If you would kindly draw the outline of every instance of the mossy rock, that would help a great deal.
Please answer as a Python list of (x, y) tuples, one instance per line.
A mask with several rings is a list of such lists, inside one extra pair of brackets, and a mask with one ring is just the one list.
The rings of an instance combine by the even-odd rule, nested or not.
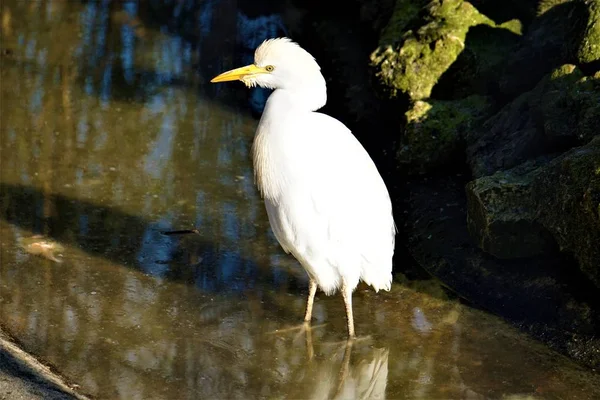
[(533, 200), (537, 205), (537, 212), (536, 219), (552, 234), (562, 250), (570, 252), (578, 259), (581, 270), (600, 288), (600, 134), (587, 145), (575, 148), (552, 161), (541, 173), (537, 174), (532, 183), (532, 192)]
[[(399, 13), (394, 13), (393, 11), (396, 7), (409, 6), (420, 3), (416, 1), (409, 2), (404, 0), (385, 0), (367, 1), (355, 0), (358, 4), (359, 14), (361, 21), (367, 24), (375, 31), (383, 34), (383, 30), (387, 27), (391, 27), (393, 24), (390, 20), (390, 15), (402, 15)], [(417, 10), (421, 7), (415, 7)], [(426, 2), (420, 1), (424, 4)]]
[(480, 136), (475, 135), (467, 136), (467, 160), (475, 177), (490, 175), (499, 170), (512, 168), (534, 157), (567, 150), (571, 147), (587, 143), (598, 133), (600, 117), (600, 79), (584, 75), (575, 65), (564, 65), (557, 68), (542, 79), (534, 89), (521, 95), (505, 106), (496, 115), (484, 122)]
[[(405, 0), (399, 0), (388, 25), (384, 30), (378, 48), (371, 56), (371, 62), (377, 71), (376, 75), (382, 85), (388, 89), (391, 97), (395, 97), (400, 93), (404, 93), (413, 101), (424, 99), (430, 97), (432, 89), (442, 75), (452, 64), (464, 49), (466, 35), (470, 27), (482, 24), (495, 25), (493, 21), (481, 14), (468, 2), (460, 0), (434, 0), (420, 10), (416, 9), (421, 3), (415, 3)], [(413, 28), (420, 13), (424, 15), (422, 23)]]
[(538, 2), (537, 9), (537, 15), (539, 16), (556, 6), (559, 5), (572, 1), (573, 0), (541, 0)]
[(456, 60), (440, 78), (438, 82), (433, 88), (432, 97), (438, 99), (453, 99), (462, 98), (474, 94), (493, 96), (497, 93), (497, 75), (506, 58), (521, 39), (522, 26), (521, 21), (514, 19), (497, 26), (482, 24), (470, 28), (466, 36), (465, 48)]
[(385, 47), (390, 46), (395, 46), (402, 42), (403, 35), (409, 30), (414, 27), (413, 25), (417, 23), (419, 14), (428, 2), (427, 0), (396, 0), (390, 19), (382, 30), (379, 41), (379, 46)]
[(499, 258), (514, 258), (527, 257), (548, 252), (555, 242), (562, 251), (572, 253), (583, 271), (596, 286), (600, 287), (600, 202), (600, 134), (587, 145), (575, 148), (548, 162), (546, 157), (529, 161), (508, 171), (499, 171), (492, 175), (480, 178), (467, 184), (468, 213), (467, 217), (469, 232), (480, 248)]
[(398, 160), (400, 164), (405, 166), (409, 173), (423, 174), (451, 163), (456, 158), (463, 159), (465, 137), (470, 131), (478, 129), (485, 118), (490, 115), (491, 103), (488, 97), (477, 96), (471, 96), (464, 99), (449, 101), (431, 100), (427, 101), (416, 101), (406, 113), (406, 126), (398, 155)]
[(535, 106), (533, 118), (542, 123), (544, 136), (556, 145), (556, 140), (565, 140), (569, 143), (581, 144), (589, 142), (592, 138), (600, 132), (600, 78), (586, 76), (574, 65), (563, 65), (555, 70), (541, 81), (532, 92), (530, 102)]
[(498, 84), (499, 92), (502, 98), (511, 99), (533, 88), (541, 78), (560, 65), (575, 62), (582, 36), (589, 19), (589, 7), (583, 0), (567, 1), (557, 1), (541, 2), (538, 9), (539, 13), (526, 30), (522, 40), (509, 54), (499, 71), (500, 78)]
[(553, 239), (541, 224), (535, 219), (536, 210), (532, 200), (531, 187), (534, 176), (540, 171), (539, 167), (549, 161), (545, 158), (532, 160), (510, 170), (504, 171), (499, 171), (492, 175), (483, 177), (470, 182), (466, 186), (468, 211), (467, 216), (467, 224), (470, 235), (481, 249), (500, 259), (507, 259), (536, 256), (550, 250), (554, 245)]
[(588, 9), (589, 15), (586, 26), (577, 54), (577, 58), (578, 62), (585, 65), (589, 65), (592, 69), (600, 70), (600, 0), (587, 0)]
[(537, 14), (537, 8), (540, 0), (507, 0), (503, 1), (493, 0), (471, 0), (471, 2), (479, 11), (498, 23), (503, 23), (514, 19), (521, 21), (524, 25), (528, 25)]

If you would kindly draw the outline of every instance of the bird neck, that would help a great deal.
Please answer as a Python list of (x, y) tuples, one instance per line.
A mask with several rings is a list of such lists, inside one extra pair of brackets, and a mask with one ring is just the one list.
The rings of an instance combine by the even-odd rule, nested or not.
[(327, 98), (327, 91), (325, 81), (323, 77), (319, 76), (320, 79), (312, 79), (308, 82), (305, 81), (298, 85), (277, 89), (273, 94), (277, 93), (277, 95), (272, 97), (277, 97), (279, 102), (287, 103), (288, 107), (300, 108), (306, 111), (315, 111), (321, 108), (326, 104)]

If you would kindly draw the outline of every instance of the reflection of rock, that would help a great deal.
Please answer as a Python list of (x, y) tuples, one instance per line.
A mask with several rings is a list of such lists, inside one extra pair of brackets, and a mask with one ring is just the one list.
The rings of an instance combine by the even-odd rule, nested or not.
[[(457, 398), (479, 400), (499, 399), (508, 400), (537, 400), (557, 398), (589, 400), (598, 398), (599, 376), (590, 370), (591, 376), (584, 377), (580, 375), (584, 370), (578, 365), (568, 368), (564, 358), (556, 357), (561, 366), (557, 368), (550, 367), (540, 355), (548, 350), (534, 341), (514, 340), (521, 335), (510, 329), (492, 331), (483, 317), (474, 313), (462, 315), (461, 322), (466, 326), (473, 325), (475, 329), (463, 330), (457, 357), (452, 367), (456, 368), (462, 386), (470, 391)], [(520, 378), (525, 371), (532, 371), (529, 383)], [(574, 382), (574, 387), (565, 391), (556, 388), (564, 388), (564, 382)], [(502, 361), (498, 362), (495, 352), (503, 353)], [(598, 347), (589, 346), (596, 351)]]

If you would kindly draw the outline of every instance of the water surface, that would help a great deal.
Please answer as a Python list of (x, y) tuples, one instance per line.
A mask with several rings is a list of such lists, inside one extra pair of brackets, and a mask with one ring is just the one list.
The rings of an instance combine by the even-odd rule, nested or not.
[[(314, 312), (315, 324), (327, 324), (312, 331), (310, 343), (295, 331), (276, 333), (278, 329), (296, 325), (303, 317), (307, 280), (298, 263), (279, 248), (270, 231), (264, 209), (253, 182), (249, 150), (257, 120), (250, 111), (262, 98), (235, 83), (216, 85), (206, 83), (215, 74), (248, 59), (249, 31), (256, 42), (280, 29), (278, 16), (246, 17), (233, 0), (176, 3), (155, 1), (137, 3), (3, 0), (2, 7), (0, 142), (0, 324), (25, 347), (79, 386), (82, 392), (105, 399), (182, 399), (247, 398), (589, 399), (600, 398), (600, 378), (524, 335), (498, 319), (445, 298), (442, 292), (414, 290), (397, 281), (391, 292), (376, 294), (360, 285), (355, 294), (354, 307), (357, 333), (371, 336), (347, 350), (342, 342), (346, 331), (342, 298), (318, 295)], [(61, 246), (51, 257), (32, 253), (26, 245), (34, 235)], [(198, 235), (164, 236), (161, 230), (197, 228)]]

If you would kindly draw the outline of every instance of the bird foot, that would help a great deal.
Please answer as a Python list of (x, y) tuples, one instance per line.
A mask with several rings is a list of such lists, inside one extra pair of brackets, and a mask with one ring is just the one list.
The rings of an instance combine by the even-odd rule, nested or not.
[(355, 344), (355, 343), (369, 341), (373, 338), (369, 335), (365, 335), (367, 336), (358, 336), (350, 337), (344, 340), (340, 341), (331, 342), (327, 342), (321, 343), (324, 345), (335, 346), (339, 346), (344, 345), (348, 347), (349, 347)]
[(309, 361), (313, 359), (314, 355), (314, 349), (312, 341), (312, 330), (323, 327), (327, 324), (324, 324), (313, 326), (308, 322), (305, 322), (300, 325), (281, 329), (276, 330), (268, 333), (271, 334), (280, 334), (292, 331), (299, 330), (299, 332), (294, 336), (293, 342), (296, 342), (301, 336), (305, 336), (306, 345), (307, 353), (307, 358)]
[(298, 325), (280, 329), (276, 329), (275, 331), (268, 332), (268, 334), (283, 334), (289, 332), (298, 330), (300, 332), (295, 336), (298, 337), (303, 334), (310, 330), (320, 328), (326, 326), (327, 324), (314, 325), (313, 327), (309, 322), (305, 322), (303, 323)]

